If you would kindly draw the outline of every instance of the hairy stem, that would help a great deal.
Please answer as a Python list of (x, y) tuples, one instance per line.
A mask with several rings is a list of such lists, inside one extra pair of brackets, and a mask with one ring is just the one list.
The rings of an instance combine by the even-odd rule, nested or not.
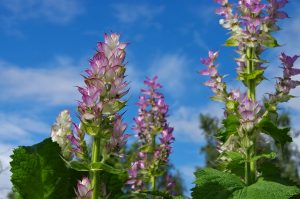
[[(245, 165), (245, 181), (247, 185), (254, 183), (256, 180), (256, 161), (255, 161), (251, 158), (254, 157), (256, 153), (256, 151), (255, 147), (256, 141), (255, 137), (252, 136), (253, 132), (247, 132), (249, 141), (251, 143), (249, 148), (245, 150), (247, 151)], [(255, 48), (251, 47), (249, 47), (246, 52), (247, 58), (247, 73), (250, 74), (254, 72), (255, 70), (255, 63), (253, 59), (256, 57), (255, 52)], [(248, 80), (248, 91), (247, 89), (248, 98), (254, 101), (256, 100), (255, 79), (250, 79), (252, 80)]]
[[(92, 199), (97, 199), (101, 196), (99, 194), (100, 184), (100, 178), (99, 171), (91, 171), (92, 180), (92, 184), (93, 190)], [(100, 161), (100, 152), (101, 142), (100, 138), (96, 138), (95, 136), (93, 141), (92, 148), (92, 163), (94, 163)]]
[[(152, 171), (151, 182), (151, 188), (153, 192), (156, 191), (156, 177), (153, 173)], [(156, 137), (155, 133), (152, 137), (152, 145), (153, 157), (154, 159), (154, 153), (156, 145)], [(155, 197), (156, 196), (152, 195), (152, 199), (155, 199)]]

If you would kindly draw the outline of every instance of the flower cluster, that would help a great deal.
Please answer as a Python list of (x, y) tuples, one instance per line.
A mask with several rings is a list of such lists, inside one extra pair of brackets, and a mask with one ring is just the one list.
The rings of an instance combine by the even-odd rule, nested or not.
[(71, 142), (66, 138), (72, 134), (71, 127), (72, 123), (69, 111), (67, 110), (63, 110), (58, 116), (56, 119), (56, 124), (55, 122), (52, 126), (51, 133), (51, 137), (52, 141), (58, 143), (58, 144), (61, 148), (63, 157), (67, 158), (65, 159), (70, 159), (72, 156)]
[[(169, 127), (166, 119), (168, 111), (168, 106), (165, 102), (164, 97), (161, 93), (157, 92), (157, 89), (163, 87), (155, 81), (157, 81), (157, 75), (152, 79), (147, 78), (143, 83), (149, 87), (148, 89), (142, 89), (141, 91), (143, 95), (139, 97), (139, 102), (136, 104), (139, 106), (138, 115), (134, 120), (135, 121), (135, 125), (133, 129), (137, 131), (137, 135), (139, 138), (139, 144), (140, 152), (137, 161), (132, 163), (131, 167), (128, 172), (129, 174), (129, 179), (127, 184), (131, 185), (131, 188), (135, 190), (139, 189), (143, 187), (143, 179), (147, 179), (147, 177), (139, 175), (147, 175), (158, 176), (160, 166), (168, 164), (168, 158), (172, 150), (171, 144), (173, 143), (174, 139), (172, 132), (173, 132), (173, 128)], [(146, 170), (149, 172), (138, 172), (141, 170)], [(161, 135), (157, 141), (156, 137), (157, 135)], [(155, 143), (158, 141), (159, 139), (159, 143)]]
[[(129, 92), (126, 88), (128, 84), (125, 80), (125, 67), (123, 63), (125, 58), (125, 48), (128, 44), (119, 42), (119, 36), (116, 32), (110, 35), (104, 34), (104, 41), (97, 44), (97, 52), (90, 61), (90, 68), (86, 70), (87, 76), (84, 77), (86, 86), (77, 88), (82, 95), (82, 100), (78, 102), (78, 110), (80, 114), (83, 127), (89, 135), (95, 136), (110, 137), (106, 144), (107, 152), (110, 153), (119, 153), (120, 150), (124, 145), (128, 137), (124, 132), (126, 128), (126, 125), (122, 123), (121, 115), (116, 112), (120, 111), (125, 106), (125, 102), (121, 98)], [(85, 127), (87, 126), (93, 126), (92, 131)], [(103, 135), (99, 135), (100, 132)]]
[(290, 94), (291, 89), (293, 89), (300, 85), (300, 81), (294, 80), (292, 80), (292, 76), (299, 75), (300, 73), (300, 69), (296, 68), (294, 68), (294, 62), (298, 59), (299, 55), (294, 55), (293, 57), (289, 56), (284, 53), (281, 53), (280, 57), (279, 57), (282, 63), (283, 73), (283, 77), (277, 77), (278, 80), (276, 84), (276, 93), (274, 94), (270, 94), (269, 96), (269, 100), (272, 104), (276, 104), (279, 102), (285, 102), (289, 100), (292, 96)]
[(124, 124), (120, 115), (116, 115), (116, 117), (114, 121), (113, 122), (113, 127), (111, 136), (109, 140), (106, 145), (106, 149), (108, 153), (111, 153), (118, 156), (122, 156), (121, 151), (121, 150), (126, 143), (129, 136), (128, 134), (125, 134), (125, 131), (127, 127), (127, 124)]
[[(255, 60), (254, 67), (252, 70), (263, 70), (262, 64), (264, 60), (260, 60), (259, 55), (264, 51), (265, 47), (274, 47), (278, 46), (277, 41), (269, 34), (280, 29), (276, 24), (278, 19), (283, 19), (289, 17), (285, 12), (278, 10), (281, 8), (289, 1), (285, 0), (270, 0), (266, 5), (260, 0), (239, 0), (237, 6), (234, 6), (227, 1), (229, 0), (215, 0), (222, 6), (216, 10), (216, 13), (224, 17), (220, 20), (220, 24), (225, 28), (231, 31), (232, 36), (227, 40), (226, 45), (231, 46), (238, 46), (237, 52), (240, 54), (240, 58), (236, 59), (238, 66), (237, 71), (240, 76), (245, 72), (247, 65), (247, 60)], [(250, 56), (250, 52), (247, 56), (246, 51), (250, 48), (254, 48), (255, 56)]]
[(85, 177), (80, 181), (79, 179), (77, 185), (77, 190), (75, 190), (75, 191), (77, 198), (75, 199), (91, 199), (92, 194), (93, 190), (91, 186), (91, 184), (90, 180), (86, 177)]
[(175, 196), (176, 194), (175, 190), (176, 186), (176, 183), (172, 175), (168, 174), (165, 178), (166, 182), (167, 186), (166, 184), (166, 189), (168, 193)]
[(240, 121), (242, 129), (243, 129), (246, 131), (251, 131), (254, 127), (257, 123), (258, 124), (261, 119), (260, 115), (259, 114), (262, 109), (262, 107), (258, 102), (248, 98), (246, 95), (244, 95), (245, 97), (241, 99), (239, 99), (239, 103), (238, 110), (241, 118)]
[(226, 84), (223, 81), (223, 77), (219, 75), (218, 71), (217, 70), (217, 65), (214, 64), (214, 63), (218, 56), (218, 52), (209, 51), (208, 53), (208, 57), (207, 58), (203, 58), (201, 59), (201, 63), (207, 66), (207, 68), (203, 70), (199, 71), (199, 72), (201, 75), (210, 76), (210, 79), (206, 82), (204, 84), (212, 89), (212, 90), (215, 94), (216, 95), (212, 98), (216, 100), (224, 100), (227, 96), (226, 88)]
[(86, 87), (78, 87), (79, 92), (82, 94), (82, 101), (79, 101), (78, 108), (83, 120), (96, 120), (102, 114), (113, 114), (117, 112), (121, 109), (124, 102), (123, 103), (120, 99), (129, 91), (125, 88), (128, 84), (124, 79), (125, 68), (123, 62), (125, 58), (125, 48), (128, 44), (119, 42), (119, 36), (117, 33), (113, 33), (110, 35), (105, 34), (104, 38), (106, 42), (100, 42), (97, 47), (97, 52), (90, 61), (91, 68), (86, 70), (87, 75), (85, 78)]

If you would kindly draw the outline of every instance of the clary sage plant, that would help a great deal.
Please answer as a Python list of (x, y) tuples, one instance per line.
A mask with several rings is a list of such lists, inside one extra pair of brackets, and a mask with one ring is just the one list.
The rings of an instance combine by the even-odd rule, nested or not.
[[(14, 150), (11, 165), (13, 189), (16, 198), (29, 199), (147, 199), (180, 199), (184, 196), (175, 196), (175, 182), (168, 170), (170, 166), (169, 158), (174, 140), (173, 129), (167, 121), (168, 107), (163, 94), (158, 91), (162, 86), (157, 81), (158, 77), (148, 78), (143, 82), (148, 88), (142, 89), (138, 104), (138, 114), (134, 119), (133, 129), (138, 139), (132, 161), (128, 164), (126, 145), (129, 135), (125, 132), (128, 126), (123, 123), (124, 110), (127, 100), (126, 95), (129, 90), (125, 75), (126, 69), (124, 61), (127, 44), (119, 41), (118, 33), (104, 34), (104, 42), (98, 43), (96, 53), (90, 60), (90, 65), (83, 76), (85, 85), (77, 88), (82, 98), (78, 101), (77, 112), (77, 122), (71, 119), (71, 112), (65, 109), (59, 114), (52, 128), (51, 137), (38, 144), (27, 147), (20, 147)], [(293, 66), (299, 56), (290, 56), (284, 53), (279, 54), (283, 75), (277, 78), (275, 89), (266, 95), (264, 99), (257, 99), (256, 94), (257, 86), (265, 79), (264, 74), (268, 62), (262, 59), (262, 53), (269, 48), (280, 47), (277, 41), (271, 34), (280, 29), (277, 20), (288, 18), (288, 14), (281, 10), (288, 0), (241, 0), (231, 3), (227, 0), (215, 0), (220, 6), (216, 12), (221, 16), (220, 23), (231, 35), (225, 43), (226, 46), (234, 46), (239, 55), (235, 60), (237, 65), (237, 78), (245, 87), (245, 91), (237, 89), (229, 90), (224, 78), (218, 71), (216, 61), (220, 52), (209, 51), (208, 57), (200, 60), (205, 67), (200, 73), (211, 78), (203, 84), (212, 89), (214, 95), (211, 99), (225, 103), (223, 125), (217, 135), (219, 156), (217, 164), (219, 169), (200, 169), (195, 172), (196, 179), (192, 191), (192, 198), (197, 199), (277, 199), (300, 198), (300, 189), (291, 181), (281, 178), (271, 160), (285, 154), (278, 152), (261, 153), (257, 148), (257, 140), (262, 134), (266, 135), (268, 140), (272, 140), (279, 148), (292, 141), (288, 128), (277, 127), (278, 106), (294, 97), (289, 92), (300, 84), (293, 76), (300, 75), (300, 69)]]
[[(300, 69), (294, 68), (294, 63), (298, 57), (297, 55), (291, 56), (281, 53), (279, 57), (283, 71), (283, 77), (276, 77), (277, 81), (273, 93), (267, 94), (264, 99), (256, 99), (256, 92), (257, 86), (265, 79), (264, 74), (268, 62), (261, 58), (262, 53), (269, 48), (280, 47), (277, 41), (271, 34), (280, 29), (277, 23), (278, 20), (288, 18), (288, 14), (280, 9), (289, 1), (285, 0), (270, 0), (266, 1), (258, 0), (240, 0), (231, 4), (228, 0), (215, 0), (221, 7), (216, 10), (216, 13), (221, 16), (220, 23), (225, 29), (229, 30), (231, 35), (225, 43), (225, 46), (231, 46), (236, 47), (236, 51), (240, 56), (235, 59), (237, 66), (237, 80), (240, 80), (246, 88), (246, 93), (238, 89), (228, 91), (228, 87), (224, 80), (224, 76), (220, 75), (217, 69), (218, 64), (215, 63), (220, 52), (209, 51), (208, 56), (200, 61), (207, 67), (199, 73), (211, 78), (204, 84), (212, 89), (214, 93), (213, 100), (220, 101), (225, 104), (223, 126), (219, 131), (217, 136), (219, 143), (219, 157), (218, 161), (219, 167), (222, 172), (215, 170), (209, 169), (196, 172), (197, 179), (193, 195), (196, 198), (290, 198), (300, 193), (300, 190), (295, 186), (288, 186), (285, 184), (274, 183), (280, 181), (280, 176), (274, 175), (272, 167), (262, 164), (258, 169), (258, 163), (261, 159), (266, 158), (272, 159), (277, 157), (275, 152), (267, 153), (258, 153), (256, 147), (258, 138), (262, 133), (270, 136), (266, 139), (273, 139), (275, 143), (281, 147), (292, 140), (289, 134), (289, 128), (280, 128), (275, 125), (278, 114), (277, 112), (279, 103), (288, 102), (293, 96), (289, 92), (300, 84), (300, 82), (291, 78), (294, 76), (300, 74)], [(272, 183), (270, 175), (276, 176)], [(219, 189), (217, 191), (212, 188)]]

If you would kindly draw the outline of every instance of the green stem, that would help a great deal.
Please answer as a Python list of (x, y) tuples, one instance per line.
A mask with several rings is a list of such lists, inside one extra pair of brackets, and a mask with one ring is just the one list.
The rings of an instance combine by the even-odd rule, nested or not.
[[(151, 183), (152, 191), (155, 192), (156, 190), (156, 177), (155, 176), (151, 176)], [(154, 194), (153, 196), (152, 194), (152, 198), (155, 198)]]
[[(151, 183), (151, 187), (153, 192), (156, 191), (156, 177), (157, 176), (153, 175), (153, 171), (152, 170)], [(154, 158), (154, 153), (156, 145), (156, 136), (154, 133), (152, 136), (152, 146), (153, 156)], [(154, 199), (155, 199), (155, 197), (153, 194), (151, 198)]]
[[(246, 184), (250, 185), (256, 181), (256, 161), (252, 161), (252, 157), (254, 157), (256, 153), (255, 145), (256, 141), (256, 139), (252, 137), (253, 132), (247, 132), (247, 137), (249, 141), (253, 143), (246, 151), (247, 151), (245, 165), (245, 180)], [(255, 52), (255, 48), (251, 47), (249, 47), (246, 52), (247, 58), (247, 73), (250, 74), (254, 72), (255, 70), (255, 62), (252, 60), (256, 57)], [(248, 88), (247, 93), (249, 98), (254, 101), (256, 100), (255, 80), (251, 79), (252, 80), (248, 80)]]
[[(99, 171), (91, 171), (92, 182), (92, 186), (93, 190), (92, 199), (97, 199), (99, 198), (100, 180)], [(92, 148), (92, 163), (94, 163), (100, 161), (100, 152), (101, 142), (100, 138), (96, 138), (95, 136), (93, 141)]]

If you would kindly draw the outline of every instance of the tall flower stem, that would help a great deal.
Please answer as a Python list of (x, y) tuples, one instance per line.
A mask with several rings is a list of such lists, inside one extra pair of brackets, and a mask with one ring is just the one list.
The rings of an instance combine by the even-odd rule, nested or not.
[[(246, 149), (245, 173), (245, 180), (246, 184), (251, 184), (255, 182), (256, 178), (256, 161), (254, 161), (252, 157), (254, 157), (256, 153), (255, 145), (256, 141), (255, 136), (251, 135), (255, 132), (247, 132), (247, 137), (250, 143), (249, 148)], [(247, 66), (246, 64), (247, 70), (248, 75), (252, 74), (255, 70), (255, 62), (254, 60), (256, 56), (254, 47), (248, 47), (246, 51), (247, 61)], [(247, 81), (248, 85), (248, 91), (247, 89), (248, 98), (254, 101), (256, 100), (255, 79), (251, 79)]]
[[(156, 176), (153, 174), (152, 173), (151, 180), (151, 187), (153, 192), (156, 191)], [(153, 134), (152, 139), (152, 150), (154, 151), (156, 146), (156, 138), (155, 134)], [(154, 199), (155, 197), (153, 194), (152, 197)], [(154, 157), (154, 152), (153, 154)]]
[[(92, 186), (93, 190), (92, 199), (98, 199), (99, 197), (100, 179), (99, 171), (91, 171), (92, 182)], [(94, 137), (92, 147), (92, 163), (98, 162), (100, 159), (100, 155), (101, 139), (96, 137)]]

